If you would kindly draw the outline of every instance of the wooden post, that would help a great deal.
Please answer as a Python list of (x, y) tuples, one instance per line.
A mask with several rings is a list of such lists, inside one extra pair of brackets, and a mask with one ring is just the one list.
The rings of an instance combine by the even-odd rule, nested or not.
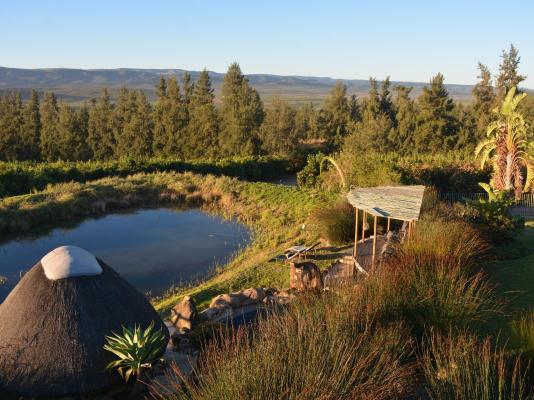
[(392, 219), (388, 217), (387, 220), (387, 226), (386, 235), (390, 230), (391, 220)]
[(372, 266), (373, 268), (375, 264), (376, 250), (376, 244), (377, 236), (376, 238), (377, 232), (377, 217), (375, 214), (374, 219), (374, 232), (373, 241), (372, 260)]
[(358, 244), (358, 234), (359, 216), (359, 212), (358, 208), (355, 208), (356, 215), (355, 216), (355, 239), (354, 250), (353, 255), (357, 262), (357, 260), (358, 250), (357, 252)]
[(362, 220), (362, 243), (364, 243), (365, 239), (365, 229), (366, 217), (366, 213), (364, 210)]

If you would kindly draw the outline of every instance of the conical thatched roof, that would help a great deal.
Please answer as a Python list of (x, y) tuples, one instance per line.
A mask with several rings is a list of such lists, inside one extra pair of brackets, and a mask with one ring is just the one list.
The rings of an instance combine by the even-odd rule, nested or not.
[(22, 279), (0, 306), (0, 390), (19, 395), (35, 397), (51, 397), (92, 392), (107, 388), (118, 381), (118, 374), (104, 371), (105, 367), (114, 357), (104, 349), (105, 337), (113, 331), (120, 333), (123, 326), (139, 324), (143, 327), (153, 321), (168, 337), (168, 333), (161, 319), (147, 300), (111, 268), (98, 259), (96, 265), (84, 250), (70, 247), (59, 251), (59, 255), (49, 254), (24, 275)]

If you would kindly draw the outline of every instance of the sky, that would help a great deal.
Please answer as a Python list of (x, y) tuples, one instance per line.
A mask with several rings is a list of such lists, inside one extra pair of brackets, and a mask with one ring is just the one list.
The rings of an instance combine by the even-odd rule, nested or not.
[(382, 79), (389, 75), (395, 81), (427, 81), (438, 72), (443, 72), (447, 83), (473, 84), (477, 79), (477, 61), (483, 62), (495, 73), (498, 68), (501, 52), (513, 43), (520, 51), (521, 61), (520, 71), (529, 77), (523, 86), (534, 88), (534, 1), (528, 0), (401, 1), (273, 0), (204, 0), (200, 1), (120, 0), (0, 0), (0, 65), (5, 67), (36, 68), (64, 67), (69, 68), (175, 68), (224, 72), (230, 63), (238, 61), (244, 73), (266, 73), (284, 75), (325, 76), (342, 79), (366, 79), (370, 76)]

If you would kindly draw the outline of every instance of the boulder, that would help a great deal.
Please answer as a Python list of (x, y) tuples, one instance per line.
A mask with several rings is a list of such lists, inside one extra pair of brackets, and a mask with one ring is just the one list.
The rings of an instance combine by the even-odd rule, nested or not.
[(311, 262), (302, 262), (300, 263), (292, 262), (290, 270), (290, 288), (301, 292), (311, 290), (323, 290), (323, 284), (321, 272), (315, 264)]
[(195, 302), (190, 296), (186, 296), (182, 301), (174, 306), (171, 311), (171, 321), (176, 328), (180, 331), (187, 330), (191, 330), (198, 316)]
[(209, 308), (225, 307), (237, 307), (241, 306), (248, 298), (241, 293), (231, 293), (229, 294), (224, 294), (216, 296), (211, 302)]
[(246, 289), (243, 291), (241, 293), (248, 298), (252, 302), (258, 303), (263, 301), (263, 300), (266, 296), (266, 291), (262, 288), (248, 288), (250, 289)]

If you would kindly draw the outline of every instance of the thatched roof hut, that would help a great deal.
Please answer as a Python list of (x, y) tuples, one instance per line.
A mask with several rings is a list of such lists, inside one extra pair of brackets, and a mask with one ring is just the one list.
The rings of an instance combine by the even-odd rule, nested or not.
[(113, 358), (111, 354), (103, 349), (105, 337), (113, 331), (122, 333), (122, 326), (147, 325), (152, 321), (168, 335), (167, 331), (161, 319), (147, 300), (111, 268), (84, 250), (73, 246), (66, 246), (52, 251), (26, 273), (18, 284), (0, 306), (0, 390), (13, 394), (31, 397), (51, 397), (93, 392), (107, 388), (118, 381), (118, 374), (105, 371), (105, 367)]

